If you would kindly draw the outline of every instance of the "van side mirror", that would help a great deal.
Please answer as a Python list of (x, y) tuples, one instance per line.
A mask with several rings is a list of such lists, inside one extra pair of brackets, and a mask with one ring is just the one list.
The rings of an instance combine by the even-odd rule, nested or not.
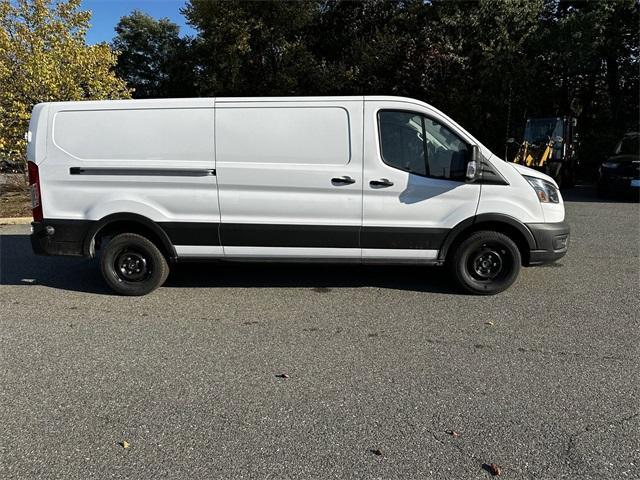
[(471, 155), (469, 160), (467, 164), (466, 173), (465, 177), (467, 181), (471, 181), (475, 180), (478, 174), (479, 170), (479, 162), (480, 156), (479, 149), (477, 145), (471, 145)]

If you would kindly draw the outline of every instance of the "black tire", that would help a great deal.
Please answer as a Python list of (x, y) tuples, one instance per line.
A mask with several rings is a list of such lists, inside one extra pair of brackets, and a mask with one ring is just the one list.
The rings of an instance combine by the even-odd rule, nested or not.
[(134, 296), (139, 296), (147, 294), (159, 287), (164, 283), (169, 273), (169, 267), (167, 261), (155, 244), (148, 239), (140, 235), (131, 233), (122, 233), (112, 238), (107, 244), (102, 253), (101, 260), (101, 269), (104, 279), (110, 288), (121, 295)]
[(513, 240), (504, 234), (493, 231), (479, 231), (474, 233), (460, 243), (453, 252), (449, 260), (449, 267), (455, 281), (466, 292), (479, 295), (492, 295), (502, 292), (512, 285), (517, 278), (521, 267), (521, 253)]

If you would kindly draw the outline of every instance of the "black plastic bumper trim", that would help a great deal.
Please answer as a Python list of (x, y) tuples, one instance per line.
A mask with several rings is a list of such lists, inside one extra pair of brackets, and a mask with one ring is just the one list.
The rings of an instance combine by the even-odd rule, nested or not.
[[(536, 243), (536, 248), (530, 251), (530, 257), (528, 265), (536, 265), (553, 262), (561, 258), (567, 253), (570, 234), (570, 226), (566, 221), (553, 223), (531, 223), (526, 225), (534, 236)], [(555, 248), (559, 245), (564, 245), (560, 248)]]
[(534, 250), (530, 252), (529, 259), (527, 266), (533, 266), (546, 264), (555, 262), (561, 258), (567, 253), (567, 249), (562, 250), (558, 251)]
[[(91, 226), (95, 222), (83, 220), (62, 220), (46, 219), (40, 222), (32, 222), (33, 232), (30, 237), (32, 246), (34, 253), (42, 255), (84, 256), (83, 246), (85, 237)], [(50, 235), (47, 231), (47, 227), (51, 227), (54, 229)]]

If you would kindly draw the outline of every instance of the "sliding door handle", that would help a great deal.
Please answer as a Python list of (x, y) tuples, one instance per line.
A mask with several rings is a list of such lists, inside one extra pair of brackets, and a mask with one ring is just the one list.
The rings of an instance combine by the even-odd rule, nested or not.
[(378, 180), (372, 180), (369, 182), (370, 186), (375, 187), (387, 187), (395, 185), (389, 180), (385, 178), (382, 179)]
[(332, 184), (337, 185), (352, 184), (356, 182), (356, 180), (348, 176), (344, 176), (342, 177), (336, 177), (331, 179)]

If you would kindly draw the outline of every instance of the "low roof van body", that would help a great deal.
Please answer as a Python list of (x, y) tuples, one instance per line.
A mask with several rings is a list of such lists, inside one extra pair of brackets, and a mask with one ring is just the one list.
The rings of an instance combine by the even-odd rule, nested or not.
[(34, 211), (32, 245), (36, 253), (93, 256), (101, 251), (101, 267), (107, 283), (121, 294), (145, 294), (164, 283), (171, 263), (194, 259), (446, 264), (465, 291), (482, 294), (496, 293), (508, 287), (516, 278), (520, 267), (557, 260), (566, 253), (569, 233), (562, 198), (554, 181), (540, 172), (502, 161), (450, 117), (425, 103), (405, 97), (226, 98), (66, 102), (38, 104), (34, 109), (29, 129), (27, 154)]

